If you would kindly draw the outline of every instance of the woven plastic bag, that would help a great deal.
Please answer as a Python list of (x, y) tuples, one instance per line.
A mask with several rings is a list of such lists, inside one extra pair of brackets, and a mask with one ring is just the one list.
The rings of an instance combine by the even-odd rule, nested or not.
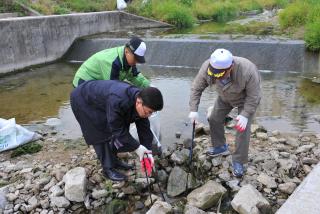
[(127, 3), (123, 0), (117, 0), (117, 8), (118, 10), (122, 10), (126, 8), (127, 7)]
[(0, 152), (15, 148), (19, 146), (35, 140), (37, 140), (41, 137), (38, 133), (32, 132), (21, 126), (17, 124), (16, 123), (15, 118), (12, 118), (8, 120), (1, 118), (0, 119)]

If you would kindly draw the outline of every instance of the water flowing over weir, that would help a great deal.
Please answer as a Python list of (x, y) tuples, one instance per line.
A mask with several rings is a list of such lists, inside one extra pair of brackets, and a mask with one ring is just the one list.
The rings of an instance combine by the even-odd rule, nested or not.
[[(229, 50), (235, 55), (247, 58), (254, 62), (260, 70), (283, 71), (305, 72), (320, 73), (319, 68), (319, 55), (308, 53), (305, 49), (304, 42), (297, 40), (286, 41), (276, 40), (269, 41), (245, 40), (214, 40), (192, 39), (145, 39), (148, 47), (146, 58), (148, 65), (199, 68), (203, 61), (208, 58), (215, 48), (224, 48)], [(103, 49), (119, 45), (123, 45), (127, 39), (94, 38), (96, 39), (80, 39), (74, 43), (65, 56), (66, 61), (83, 61), (96, 52)]]

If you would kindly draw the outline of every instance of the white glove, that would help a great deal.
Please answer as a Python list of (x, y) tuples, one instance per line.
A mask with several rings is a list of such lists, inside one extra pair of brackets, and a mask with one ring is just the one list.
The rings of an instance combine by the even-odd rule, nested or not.
[(142, 161), (144, 157), (144, 154), (148, 154), (147, 155), (153, 165), (154, 163), (154, 159), (152, 153), (152, 151), (148, 150), (145, 146), (141, 145), (135, 150), (136, 153), (139, 157), (140, 161)]
[(197, 121), (199, 117), (199, 116), (198, 112), (190, 112), (188, 117), (190, 118), (192, 124), (195, 120), (196, 123)]
[(245, 117), (241, 115), (238, 115), (236, 118), (237, 122), (238, 121), (235, 127), (238, 131), (243, 132), (246, 128), (248, 122), (248, 118)]

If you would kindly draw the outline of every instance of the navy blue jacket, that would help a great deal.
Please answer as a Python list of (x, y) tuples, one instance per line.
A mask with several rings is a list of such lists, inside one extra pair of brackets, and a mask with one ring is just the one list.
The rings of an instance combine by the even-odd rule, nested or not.
[(127, 146), (135, 150), (140, 144), (130, 135), (129, 130), (130, 124), (134, 122), (136, 125), (140, 143), (151, 150), (153, 136), (150, 130), (150, 124), (148, 118), (140, 118), (135, 108), (137, 95), (141, 89), (138, 88), (125, 82), (114, 80), (94, 80), (90, 81), (86, 81), (73, 90), (71, 94), (71, 103), (72, 109), (81, 127), (85, 139), (88, 144), (97, 144), (112, 140), (117, 149)]

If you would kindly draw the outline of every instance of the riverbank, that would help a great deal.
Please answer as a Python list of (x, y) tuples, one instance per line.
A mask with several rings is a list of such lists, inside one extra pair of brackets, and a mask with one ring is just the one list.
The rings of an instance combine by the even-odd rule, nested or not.
[[(204, 154), (210, 144), (208, 127), (201, 125), (196, 128), (197, 135), (195, 142), (192, 172), (188, 163), (190, 139), (183, 136), (165, 150), (161, 157), (156, 158), (157, 176), (151, 177), (153, 202), (162, 200), (157, 183), (158, 181), (162, 191), (165, 192), (167, 204), (157, 203), (152, 206), (148, 194), (148, 186), (144, 174), (139, 170), (127, 172), (130, 181), (120, 183), (108, 181), (103, 178), (100, 166), (92, 148), (88, 148), (82, 139), (72, 140), (62, 140), (56, 137), (56, 131), (42, 131), (43, 139), (37, 142), (43, 146), (42, 150), (36, 154), (10, 158), (11, 151), (2, 153), (0, 163), (0, 182), (1, 186), (0, 195), (0, 207), (2, 206), (3, 213), (10, 213), (14, 211), (41, 213), (72, 212), (76, 213), (103, 212), (110, 209), (124, 213), (144, 213), (149, 210), (151, 214), (157, 206), (157, 213), (180, 212), (186, 213), (200, 209), (209, 212), (218, 212), (219, 206), (222, 213), (228, 210), (244, 208), (263, 209), (265, 213), (274, 213), (284, 202), (316, 164), (320, 156), (320, 136), (310, 134), (290, 135), (283, 135), (277, 131), (270, 133), (256, 125), (252, 126), (252, 137), (246, 174), (241, 180), (232, 176), (231, 156), (210, 158)], [(234, 147), (234, 131), (231, 124), (227, 130), (227, 141), (232, 151)], [(132, 163), (139, 163), (135, 155), (126, 153), (121, 155), (122, 159)], [(77, 175), (77, 180), (67, 180), (75, 174)], [(74, 186), (80, 191), (71, 191)], [(196, 203), (193, 197), (197, 198)], [(251, 198), (257, 200), (247, 200)]]

